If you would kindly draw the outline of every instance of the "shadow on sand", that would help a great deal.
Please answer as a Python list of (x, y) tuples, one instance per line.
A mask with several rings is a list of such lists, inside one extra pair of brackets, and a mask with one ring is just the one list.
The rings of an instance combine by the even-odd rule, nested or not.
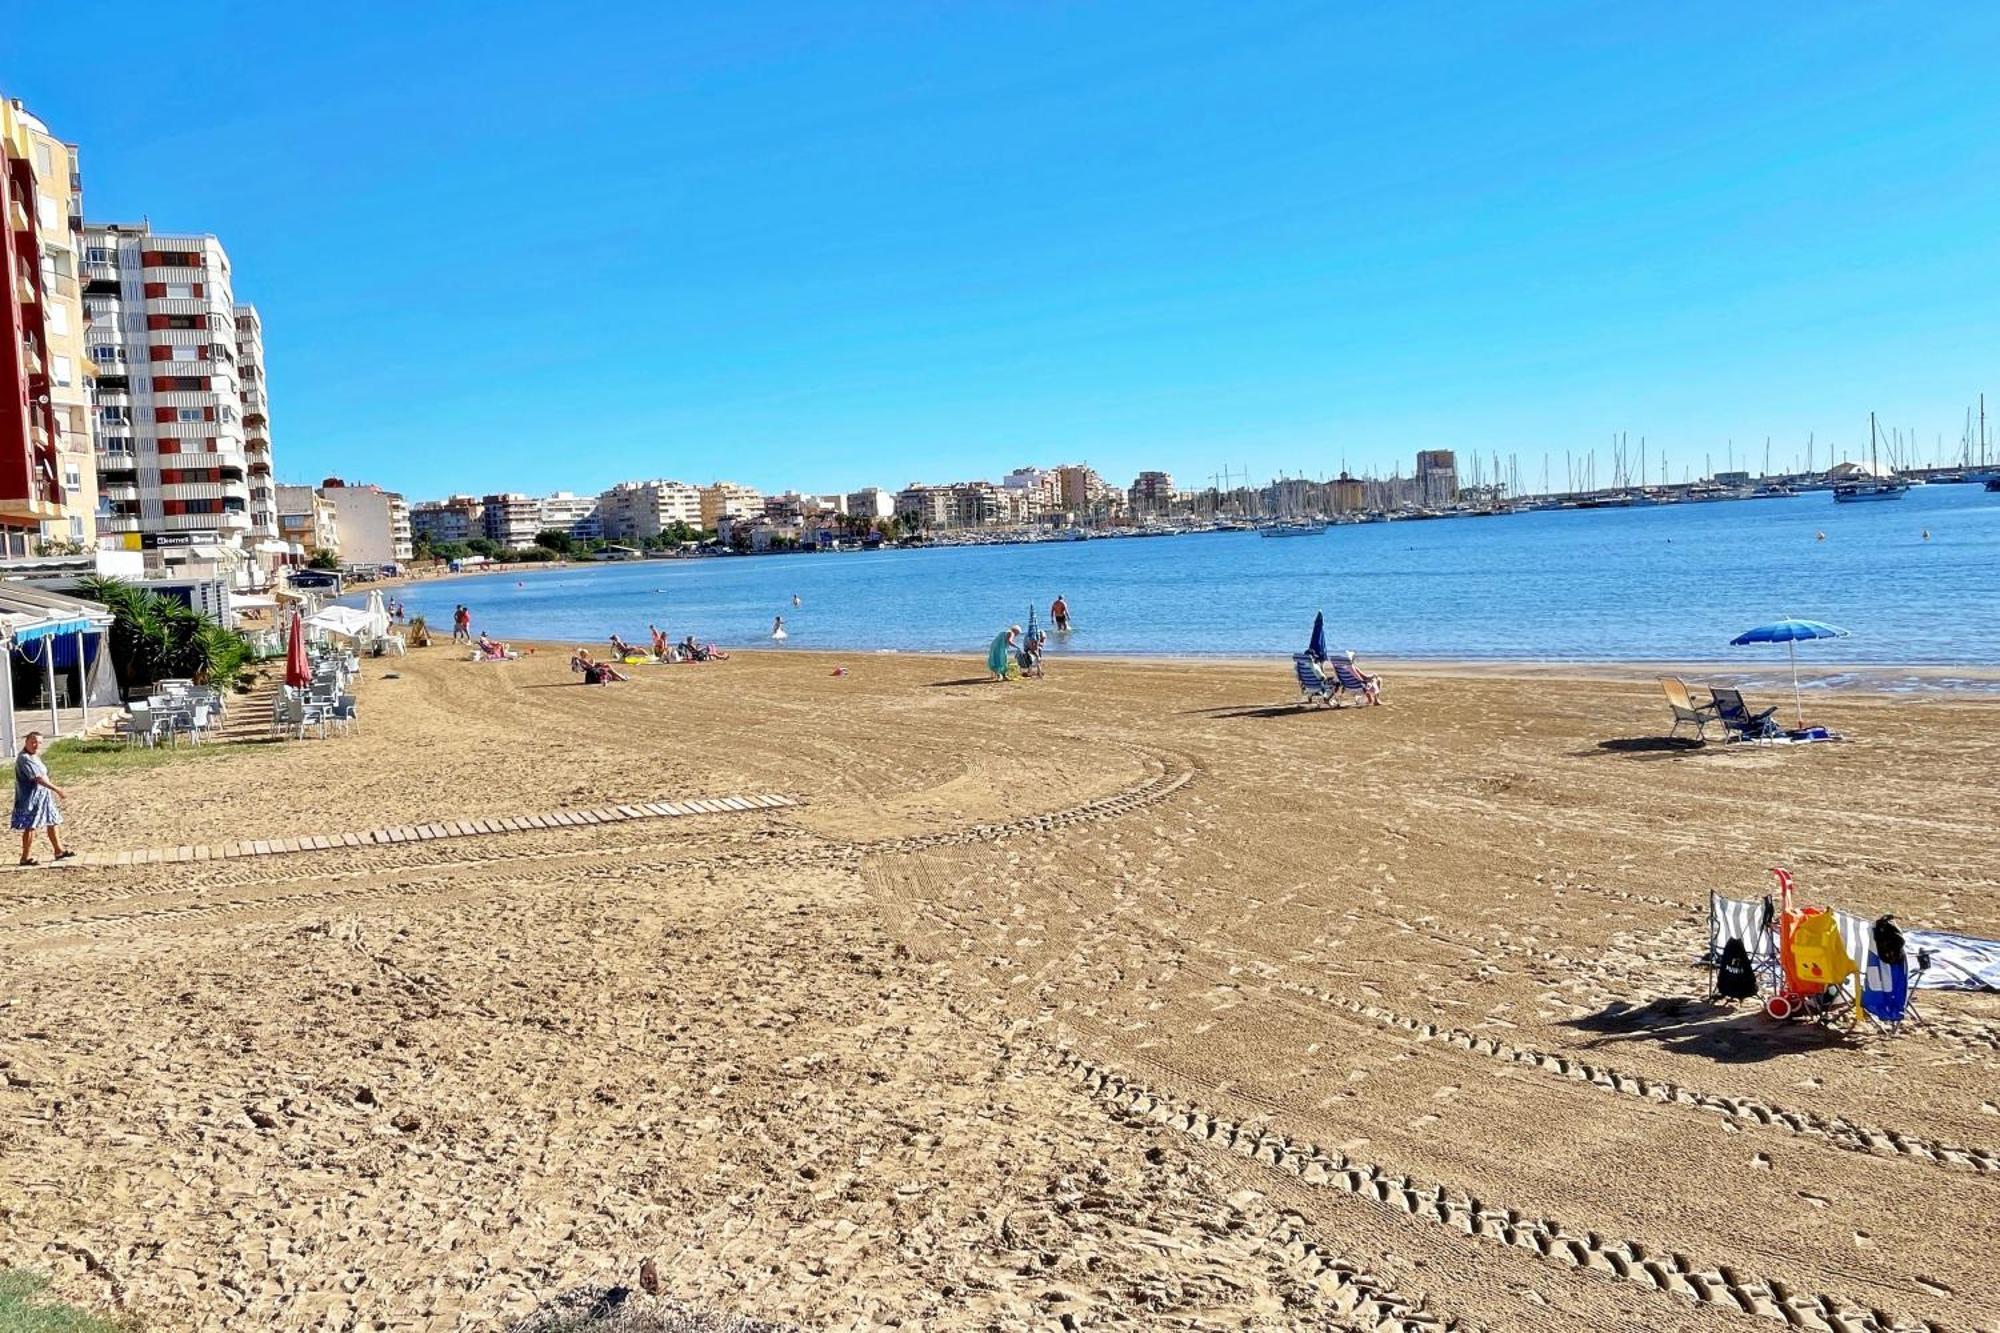
[(1765, 1018), (1759, 1009), (1733, 1006), (1726, 1002), (1675, 995), (1636, 1005), (1618, 1000), (1596, 1013), (1568, 1021), (1565, 1025), (1597, 1036), (1589, 1045), (1594, 1048), (1629, 1042), (1648, 1042), (1665, 1050), (1727, 1064), (1757, 1063), (1786, 1055), (1818, 1051), (1838, 1042), (1838, 1036), (1815, 1024), (1779, 1022)]
[(943, 688), (971, 686), (994, 683), (994, 678), (990, 676), (982, 676), (935, 682), (929, 684), (929, 688)]
[(1184, 710), (1177, 714), (1181, 716), (1201, 716), (1219, 719), (1270, 718), (1296, 716), (1306, 716), (1322, 712), (1345, 711), (1347, 705), (1336, 705), (1330, 708), (1295, 704), (1281, 704), (1255, 707), (1227, 707)]
[(1703, 752), (1711, 749), (1705, 741), (1691, 737), (1671, 737), (1647, 736), (1643, 737), (1619, 738), (1601, 741), (1592, 749), (1574, 752), (1571, 756), (1580, 758), (1607, 755), (1629, 756), (1645, 760), (1658, 760), (1686, 754)]

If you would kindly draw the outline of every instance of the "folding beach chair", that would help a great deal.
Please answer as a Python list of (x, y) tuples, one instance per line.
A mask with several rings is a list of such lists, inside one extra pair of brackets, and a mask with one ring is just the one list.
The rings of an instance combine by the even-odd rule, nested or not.
[(1337, 688), (1323, 673), (1319, 663), (1308, 653), (1293, 654), (1295, 673), (1301, 692), (1300, 707), (1307, 707), (1317, 704), (1323, 706), (1333, 706)]
[(1674, 719), (1669, 736), (1677, 735), (1680, 726), (1686, 724), (1694, 725), (1698, 739), (1705, 739), (1705, 725), (1717, 720), (1717, 707), (1713, 702), (1698, 705), (1694, 701), (1686, 684), (1679, 677), (1659, 677), (1659, 682)]
[[(1710, 998), (1753, 998), (1756, 994), (1777, 989), (1781, 981), (1777, 944), (1773, 929), (1774, 909), (1769, 899), (1739, 900), (1710, 892), (1708, 948), (1698, 964), (1712, 969)], [(1732, 943), (1739, 945), (1747, 963), (1751, 980), (1751, 994), (1724, 996), (1724, 962)]]
[(1729, 740), (1754, 740), (1783, 736), (1783, 729), (1774, 720), (1777, 709), (1773, 706), (1753, 715), (1739, 691), (1732, 688), (1711, 688), (1711, 693), (1716, 713), (1716, 720), (1723, 726)]
[(1336, 658), (1332, 663), (1334, 682), (1341, 692), (1360, 695), (1368, 703), (1380, 703), (1380, 677), (1364, 674), (1342, 658)]

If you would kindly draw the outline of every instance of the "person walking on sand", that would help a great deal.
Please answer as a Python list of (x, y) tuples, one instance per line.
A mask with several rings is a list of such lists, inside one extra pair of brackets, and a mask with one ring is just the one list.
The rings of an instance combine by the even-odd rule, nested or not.
[(1068, 633), (1070, 629), (1068, 606), (1062, 595), (1058, 594), (1051, 606), (1050, 610), (1051, 620), (1056, 631)]
[(469, 609), (463, 603), (455, 606), (453, 617), (453, 642), (471, 642)]
[(55, 799), (66, 796), (65, 792), (50, 781), (45, 764), (39, 756), (42, 740), (40, 732), (29, 732), (25, 738), (16, 762), (16, 789), (11, 826), (21, 832), (21, 866), (38, 864), (31, 854), (36, 829), (44, 829), (56, 860), (68, 859), (75, 854), (62, 846), (57, 829), (63, 818)]

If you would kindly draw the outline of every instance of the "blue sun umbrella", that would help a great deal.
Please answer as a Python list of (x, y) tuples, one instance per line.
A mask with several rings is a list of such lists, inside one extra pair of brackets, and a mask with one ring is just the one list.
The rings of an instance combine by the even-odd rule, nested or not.
[(1316, 662), (1324, 662), (1327, 658), (1323, 611), (1316, 613), (1309, 642), (1306, 651)]
[(1748, 630), (1731, 640), (1731, 646), (1774, 643), (1786, 643), (1791, 662), (1796, 704), (1800, 727), (1805, 725), (1796, 664), (1796, 642), (1809, 640), (1850, 637), (1850, 631), (1811, 620), (1788, 619)]

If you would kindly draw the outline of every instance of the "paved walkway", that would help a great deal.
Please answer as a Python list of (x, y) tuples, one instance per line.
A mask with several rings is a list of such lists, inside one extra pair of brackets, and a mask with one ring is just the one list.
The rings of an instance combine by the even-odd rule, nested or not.
[[(234, 841), (211, 845), (146, 848), (122, 851), (83, 851), (60, 866), (124, 866), (221, 860), (426, 841), (644, 820), (784, 808), (800, 804), (795, 798), (773, 794), (634, 804), (524, 816), (456, 820), (381, 828), (363, 832), (297, 836), (283, 839)], [(45, 848), (37, 848), (47, 866)], [(4, 869), (26, 869), (15, 864)]]

